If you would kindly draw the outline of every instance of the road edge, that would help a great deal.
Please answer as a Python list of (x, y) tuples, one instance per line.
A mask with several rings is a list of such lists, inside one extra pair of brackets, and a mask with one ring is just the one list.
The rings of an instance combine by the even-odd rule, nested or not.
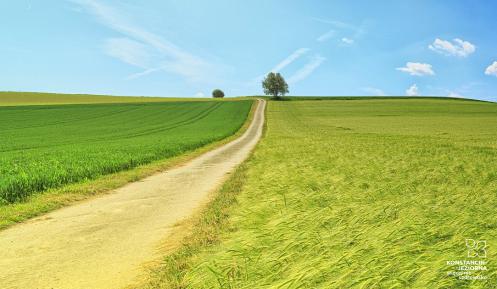
[(229, 220), (232, 211), (236, 208), (237, 202), (237, 197), (242, 191), (247, 175), (247, 171), (250, 163), (260, 143), (265, 137), (267, 129), (267, 117), (268, 101), (262, 100), (266, 102), (263, 112), (264, 118), (261, 137), (246, 159), (236, 168), (217, 190), (212, 193), (209, 201), (195, 212), (193, 215), (186, 220), (178, 224), (168, 240), (165, 240), (160, 249), (161, 251), (162, 259), (144, 265), (147, 274), (142, 276), (133, 284), (125, 288), (128, 289), (168, 288), (172, 289), (189, 288), (183, 279), (185, 273), (189, 268), (190, 262), (195, 256), (195, 254), (220, 243), (221, 232), (225, 231), (229, 225)]

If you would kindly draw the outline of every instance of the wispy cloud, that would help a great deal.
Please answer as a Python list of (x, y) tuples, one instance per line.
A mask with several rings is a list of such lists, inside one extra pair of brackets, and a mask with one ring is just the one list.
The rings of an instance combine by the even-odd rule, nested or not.
[[(146, 30), (126, 19), (113, 7), (101, 3), (95, 0), (69, 0), (81, 6), (92, 15), (97, 18), (100, 23), (113, 30), (125, 36), (127, 40), (121, 39), (113, 39), (107, 40), (106, 47), (106, 53), (119, 59), (129, 64), (144, 68), (144, 72), (133, 75), (127, 78), (135, 78), (149, 74), (156, 71), (164, 71), (176, 74), (182, 76), (191, 81), (204, 81), (211, 76), (215, 66), (202, 59), (190, 53), (157, 35)], [(155, 60), (160, 63), (157, 67), (144, 66), (142, 60), (147, 57), (144, 47), (153, 49), (159, 54), (160, 58)], [(117, 48), (116, 44), (124, 44), (125, 47)]]
[(330, 39), (335, 36), (336, 32), (334, 29), (332, 29), (321, 35), (315, 40), (319, 42), (324, 42)]
[[(306, 48), (299, 48), (292, 53), (279, 63), (272, 69), (269, 71), (276, 73), (281, 71), (285, 68), (310, 51), (310, 49)], [(267, 73), (266, 73), (256, 77), (249, 82), (251, 84), (255, 84), (260, 82), (263, 80)]]
[(307, 48), (299, 48), (278, 64), (270, 71), (273, 72), (279, 72), (289, 65), (295, 61), (303, 55), (307, 53), (310, 50)]
[(325, 19), (314, 17), (312, 19), (318, 22), (329, 24), (338, 28), (345, 29), (357, 30), (358, 28), (354, 25), (340, 21), (334, 20)]
[(139, 67), (144, 68), (148, 67), (151, 57), (146, 45), (128, 38), (111, 38), (106, 40), (104, 46), (104, 50), (108, 55), (116, 58), (128, 64)]
[(416, 84), (413, 84), (413, 85), (409, 87), (406, 91), (406, 96), (419, 96), (419, 90)]
[(429, 44), (429, 49), (442, 54), (451, 56), (466, 57), (475, 52), (476, 46), (470, 42), (462, 40), (457, 38), (453, 40), (453, 42), (448, 41), (437, 38), (430, 46)]
[(354, 40), (346, 37), (343, 37), (341, 40), (342, 43), (346, 45), (350, 45), (354, 44)]
[(476, 81), (470, 81), (472, 82), (465, 83), (456, 87), (449, 88), (445, 87), (428, 85), (425, 87), (430, 91), (429, 93), (430, 95), (451, 97), (458, 98), (470, 98), (474, 95), (483, 92), (479, 89), (484, 85), (484, 82)]
[(331, 20), (318, 18), (311, 18), (315, 21), (333, 26), (335, 28), (323, 34), (316, 39), (319, 42), (323, 42), (330, 39), (334, 36), (338, 34), (337, 31), (338, 29), (342, 35), (347, 36), (339, 39), (339, 43), (342, 44), (351, 45), (366, 32), (365, 25), (358, 26), (344, 22), (335, 20)]
[(317, 68), (327, 59), (319, 55), (314, 55), (305, 65), (289, 78), (288, 81), (289, 84), (294, 84), (305, 79), (317, 69)]
[(194, 97), (197, 98), (203, 98), (207, 97), (203, 92), (199, 92), (195, 94)]
[(378, 96), (388, 96), (388, 94), (386, 93), (381, 89), (373, 87), (366, 87), (362, 88), (362, 90), (371, 95)]
[(145, 70), (141, 72), (136, 73), (129, 75), (126, 79), (130, 80), (139, 78), (153, 73), (156, 72), (160, 71), (164, 69), (163, 67), (159, 67), (155, 68), (150, 68)]
[(432, 68), (432, 65), (424, 63), (419, 63), (407, 62), (406, 66), (397, 68), (396, 69), (400, 71), (408, 73), (411, 75), (415, 76), (434, 75), (435, 73)]
[(452, 91), (448, 93), (447, 97), (456, 98), (467, 98), (467, 97), (460, 94), (456, 92), (452, 92)]

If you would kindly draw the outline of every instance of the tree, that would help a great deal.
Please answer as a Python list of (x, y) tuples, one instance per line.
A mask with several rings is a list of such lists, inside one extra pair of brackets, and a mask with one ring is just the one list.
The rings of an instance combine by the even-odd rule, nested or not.
[(223, 91), (219, 89), (215, 89), (214, 91), (213, 89), (212, 96), (215, 98), (223, 98), (225, 95)]
[(281, 95), (282, 96), (289, 92), (288, 89), (288, 85), (280, 73), (278, 73), (270, 72), (265, 78), (262, 83), (263, 90), (266, 95), (272, 95), (274, 99), (279, 99)]

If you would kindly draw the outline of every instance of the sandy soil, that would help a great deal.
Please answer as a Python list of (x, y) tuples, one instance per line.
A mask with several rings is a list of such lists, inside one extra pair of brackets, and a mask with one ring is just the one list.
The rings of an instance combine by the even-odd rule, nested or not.
[(58, 210), (0, 232), (0, 288), (39, 289), (51, 288), (60, 289), (84, 288), (101, 289), (123, 288), (133, 283), (144, 270), (144, 264), (157, 259), (160, 254), (159, 246), (166, 239), (173, 239), (174, 225), (190, 216), (200, 207), (208, 201), (210, 193), (216, 190), (230, 172), (245, 159), (261, 137), (264, 118), (265, 101), (259, 101), (253, 121), (246, 132), (239, 138), (214, 150), (208, 152), (179, 167), (152, 176), (135, 183), (131, 183), (102, 197)]

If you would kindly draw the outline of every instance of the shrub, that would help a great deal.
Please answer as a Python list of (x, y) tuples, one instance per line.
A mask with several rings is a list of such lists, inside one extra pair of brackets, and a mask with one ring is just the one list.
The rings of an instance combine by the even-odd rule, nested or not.
[(212, 93), (212, 96), (215, 98), (224, 98), (225, 95), (223, 91), (219, 89), (215, 89)]

